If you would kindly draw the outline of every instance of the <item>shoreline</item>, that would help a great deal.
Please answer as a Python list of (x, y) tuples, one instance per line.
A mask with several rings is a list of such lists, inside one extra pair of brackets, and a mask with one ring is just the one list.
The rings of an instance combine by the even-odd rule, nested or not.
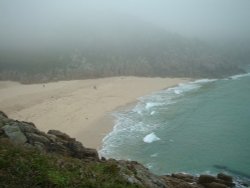
[(138, 101), (136, 98), (133, 102), (130, 102), (121, 106), (119, 106), (113, 110), (113, 111), (108, 114), (105, 115), (100, 122), (101, 123), (103, 123), (105, 128), (102, 138), (100, 138), (100, 142), (99, 143), (95, 149), (99, 152), (102, 149), (103, 145), (103, 141), (105, 138), (107, 136), (113, 131), (116, 125), (116, 119), (112, 114), (116, 112), (122, 111), (126, 111), (129, 110), (135, 106), (133, 105), (136, 105)]
[(43, 84), (37, 84), (25, 85), (14, 82), (4, 81), (0, 81), (0, 102), (1, 110), (5, 111), (11, 118), (18, 119), (24, 121), (34, 122), (39, 129), (45, 132), (51, 129), (59, 130), (68, 134), (82, 142), (84, 146), (99, 149), (101, 148), (103, 138), (112, 131), (115, 124), (111, 113), (118, 110), (131, 106), (137, 102), (137, 98), (151, 93), (160, 90), (175, 86), (180, 83), (190, 81), (190, 79), (182, 78), (151, 78), (129, 77), (112, 77), (108, 78), (82, 80), (78, 80), (54, 82)]

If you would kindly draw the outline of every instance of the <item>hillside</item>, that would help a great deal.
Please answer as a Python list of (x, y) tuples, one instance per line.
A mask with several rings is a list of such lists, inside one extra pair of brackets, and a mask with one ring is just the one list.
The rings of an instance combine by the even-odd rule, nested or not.
[[(127, 18), (120, 21), (107, 22), (106, 25), (74, 25), (69, 28), (57, 28), (56, 32), (61, 29), (65, 32), (58, 32), (55, 38), (47, 38), (42, 41), (37, 37), (20, 39), (26, 47), (16, 45), (6, 44), (0, 48), (0, 80), (12, 80), (24, 83), (44, 82), (62, 80), (80, 79), (115, 76), (179, 77), (206, 78), (223, 77), (244, 72), (240, 66), (248, 63), (249, 55), (249, 44), (246, 40), (244, 45), (238, 44), (234, 41), (228, 43), (224, 45), (218, 45), (215, 43), (210, 43), (197, 39), (187, 38), (177, 34), (169, 32), (154, 25)], [(72, 33), (69, 35), (64, 33)]]
[(208, 175), (201, 175), (197, 177), (186, 174), (158, 175), (153, 174), (146, 168), (137, 162), (133, 161), (119, 161), (112, 159), (99, 158), (95, 149), (86, 148), (79, 142), (62, 132), (54, 130), (50, 130), (47, 134), (38, 130), (33, 123), (22, 122), (8, 118), (3, 112), (0, 112), (0, 178), (0, 183), (2, 187), (94, 187), (146, 187), (178, 187), (182, 188), (186, 187), (191, 188), (218, 188), (233, 187), (232, 177), (224, 174), (219, 174), (215, 177)]

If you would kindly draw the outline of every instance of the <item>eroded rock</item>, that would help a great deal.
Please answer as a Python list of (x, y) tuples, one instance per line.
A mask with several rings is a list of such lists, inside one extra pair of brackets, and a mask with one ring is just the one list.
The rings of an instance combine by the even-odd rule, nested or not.
[(15, 125), (11, 126), (12, 125), (6, 125), (2, 127), (2, 129), (7, 136), (8, 136), (10, 140), (16, 144), (23, 144), (27, 142), (27, 139), (19, 127), (20, 126)]
[(68, 135), (57, 130), (50, 130), (47, 134), (37, 129), (33, 123), (13, 120), (8, 118), (6, 114), (0, 111), (0, 121), (1, 125), (0, 130), (0, 135), (1, 137), (5, 136), (10, 139), (10, 141), (16, 144), (20, 144), (26, 147), (32, 147), (44, 152), (51, 152), (63, 155), (81, 159), (95, 160), (99, 160), (98, 154), (95, 149), (86, 148), (79, 142), (74, 138), (72, 138)]

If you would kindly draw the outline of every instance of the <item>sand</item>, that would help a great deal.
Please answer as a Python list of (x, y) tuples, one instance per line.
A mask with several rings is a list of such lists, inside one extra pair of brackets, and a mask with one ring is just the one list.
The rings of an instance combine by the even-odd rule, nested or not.
[(69, 81), (64, 81), (41, 84), (23, 85), (15, 82), (5, 81), (0, 81), (0, 110), (4, 111), (9, 117), (24, 121), (33, 122), (41, 130), (46, 132), (51, 129), (59, 130), (68, 134), (84, 144), (84, 146), (93, 148), (100, 149), (103, 137), (111, 131), (114, 125), (111, 113), (121, 106), (125, 106), (136, 101), (138, 97), (149, 94), (152, 92), (176, 85), (179, 83), (188, 81), (186, 79), (172, 78), (148, 78), (126, 77), (114, 77), (110, 78), (94, 79)]

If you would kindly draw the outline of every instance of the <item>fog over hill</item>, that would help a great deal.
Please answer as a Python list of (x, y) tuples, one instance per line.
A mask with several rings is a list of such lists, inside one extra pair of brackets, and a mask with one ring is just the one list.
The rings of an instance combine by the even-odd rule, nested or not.
[(154, 1), (144, 0), (129, 0), (125, 1), (115, 0), (98, 1), (94, 0), (75, 0), (71, 1), (61, 0), (49, 1), (27, 0), (23, 1), (13, 0), (0, 0), (0, 79), (4, 80), (9, 79), (28, 83), (67, 79), (77, 79), (124, 75), (149, 76), (210, 77), (221, 77), (242, 72), (241, 66), (249, 63), (250, 45), (250, 11), (250, 2), (246, 0), (209, 0), (192, 0), (188, 1), (174, 0), (158, 0)]

